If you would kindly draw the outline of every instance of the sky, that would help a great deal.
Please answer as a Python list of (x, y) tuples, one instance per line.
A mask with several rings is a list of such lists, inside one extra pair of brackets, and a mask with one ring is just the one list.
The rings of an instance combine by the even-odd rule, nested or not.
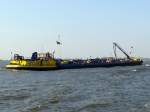
[[(11, 53), (18, 53), (27, 57), (31, 56), (32, 52), (38, 51), (39, 52), (53, 52), (55, 49), (56, 57), (69, 58), (79, 58), (98, 57), (113, 56), (112, 42), (116, 42), (120, 44), (129, 54), (131, 46), (133, 46), (132, 53), (133, 56), (137, 56), (150, 58), (150, 54), (149, 50), (150, 46), (150, 1), (148, 0), (0, 0), (0, 59), (11, 59)], [(56, 40), (58, 40), (58, 35), (60, 35), (61, 46), (56, 46)]]

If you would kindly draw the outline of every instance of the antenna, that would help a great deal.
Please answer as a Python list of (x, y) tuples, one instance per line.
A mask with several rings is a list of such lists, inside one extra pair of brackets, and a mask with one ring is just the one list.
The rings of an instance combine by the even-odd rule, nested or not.
[(13, 58), (13, 52), (11, 50), (11, 61)]
[(132, 45), (130, 48), (130, 55), (132, 55), (133, 57), (134, 47)]
[(60, 34), (58, 34), (58, 41), (60, 41)]

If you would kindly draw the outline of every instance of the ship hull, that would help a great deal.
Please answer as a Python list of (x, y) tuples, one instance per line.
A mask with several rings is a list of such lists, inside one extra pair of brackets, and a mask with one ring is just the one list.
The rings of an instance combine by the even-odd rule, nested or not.
[(144, 62), (141, 61), (139, 62), (129, 62), (115, 63), (104, 63), (90, 64), (62, 64), (58, 65), (58, 69), (76, 69), (85, 68), (89, 68), (104, 67), (108, 67), (123, 66), (135, 66), (140, 65)]
[(45, 66), (40, 66), (42, 65), (36, 66), (29, 66), (25, 65), (27, 66), (21, 65), (6, 65), (6, 68), (9, 69), (24, 70), (28, 70), (43, 71), (54, 70), (69, 69), (75, 69), (88, 68), (92, 68), (103, 67), (107, 67), (105, 68), (109, 67), (122, 66), (133, 66), (140, 65), (144, 62), (142, 61), (121, 61), (105, 62), (107, 61), (103, 62), (104, 61), (93, 63), (84, 63), (82, 62), (86, 60), (83, 60), (79, 63), (75, 63), (61, 64), (60, 62), (55, 65)]
[(29, 66), (25, 66), (15, 65), (7, 65), (6, 68), (9, 69), (22, 70), (28, 70), (41, 71), (55, 70), (56, 70), (58, 69), (54, 66), (55, 67), (49, 66), (51, 67), (47, 66), (31, 66), (33, 67)]
[(50, 59), (52, 60), (33, 60), (35, 61), (29, 60), (12, 60), (11, 59), (10, 64), (6, 65), (6, 68), (9, 69), (24, 70), (34, 70), (38, 71), (47, 70), (53, 70), (57, 69), (56, 62), (57, 61)]

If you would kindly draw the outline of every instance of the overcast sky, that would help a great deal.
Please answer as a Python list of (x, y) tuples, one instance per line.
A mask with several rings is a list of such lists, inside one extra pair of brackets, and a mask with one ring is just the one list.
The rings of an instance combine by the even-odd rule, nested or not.
[[(0, 0), (0, 58), (5, 59), (9, 59), (11, 56), (11, 52), (15, 53), (19, 53), (28, 57), (35, 51), (42, 52), (50, 51), (51, 52), (56, 51), (56, 56), (69, 57), (67, 58), (82, 57), (94, 57), (113, 56), (112, 46), (112, 42), (116, 42), (120, 44), (123, 48), (130, 52), (130, 47), (133, 46), (133, 55), (144, 57), (150, 57), (150, 5), (150, 0)], [(62, 46), (56, 46), (56, 40), (58, 40), (58, 35), (60, 35), (60, 39), (62, 43)]]

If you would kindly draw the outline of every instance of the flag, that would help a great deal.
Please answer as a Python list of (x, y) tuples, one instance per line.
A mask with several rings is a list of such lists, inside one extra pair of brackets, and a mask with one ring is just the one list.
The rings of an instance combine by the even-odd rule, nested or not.
[(58, 41), (56, 41), (57, 45), (62, 45), (62, 43)]

